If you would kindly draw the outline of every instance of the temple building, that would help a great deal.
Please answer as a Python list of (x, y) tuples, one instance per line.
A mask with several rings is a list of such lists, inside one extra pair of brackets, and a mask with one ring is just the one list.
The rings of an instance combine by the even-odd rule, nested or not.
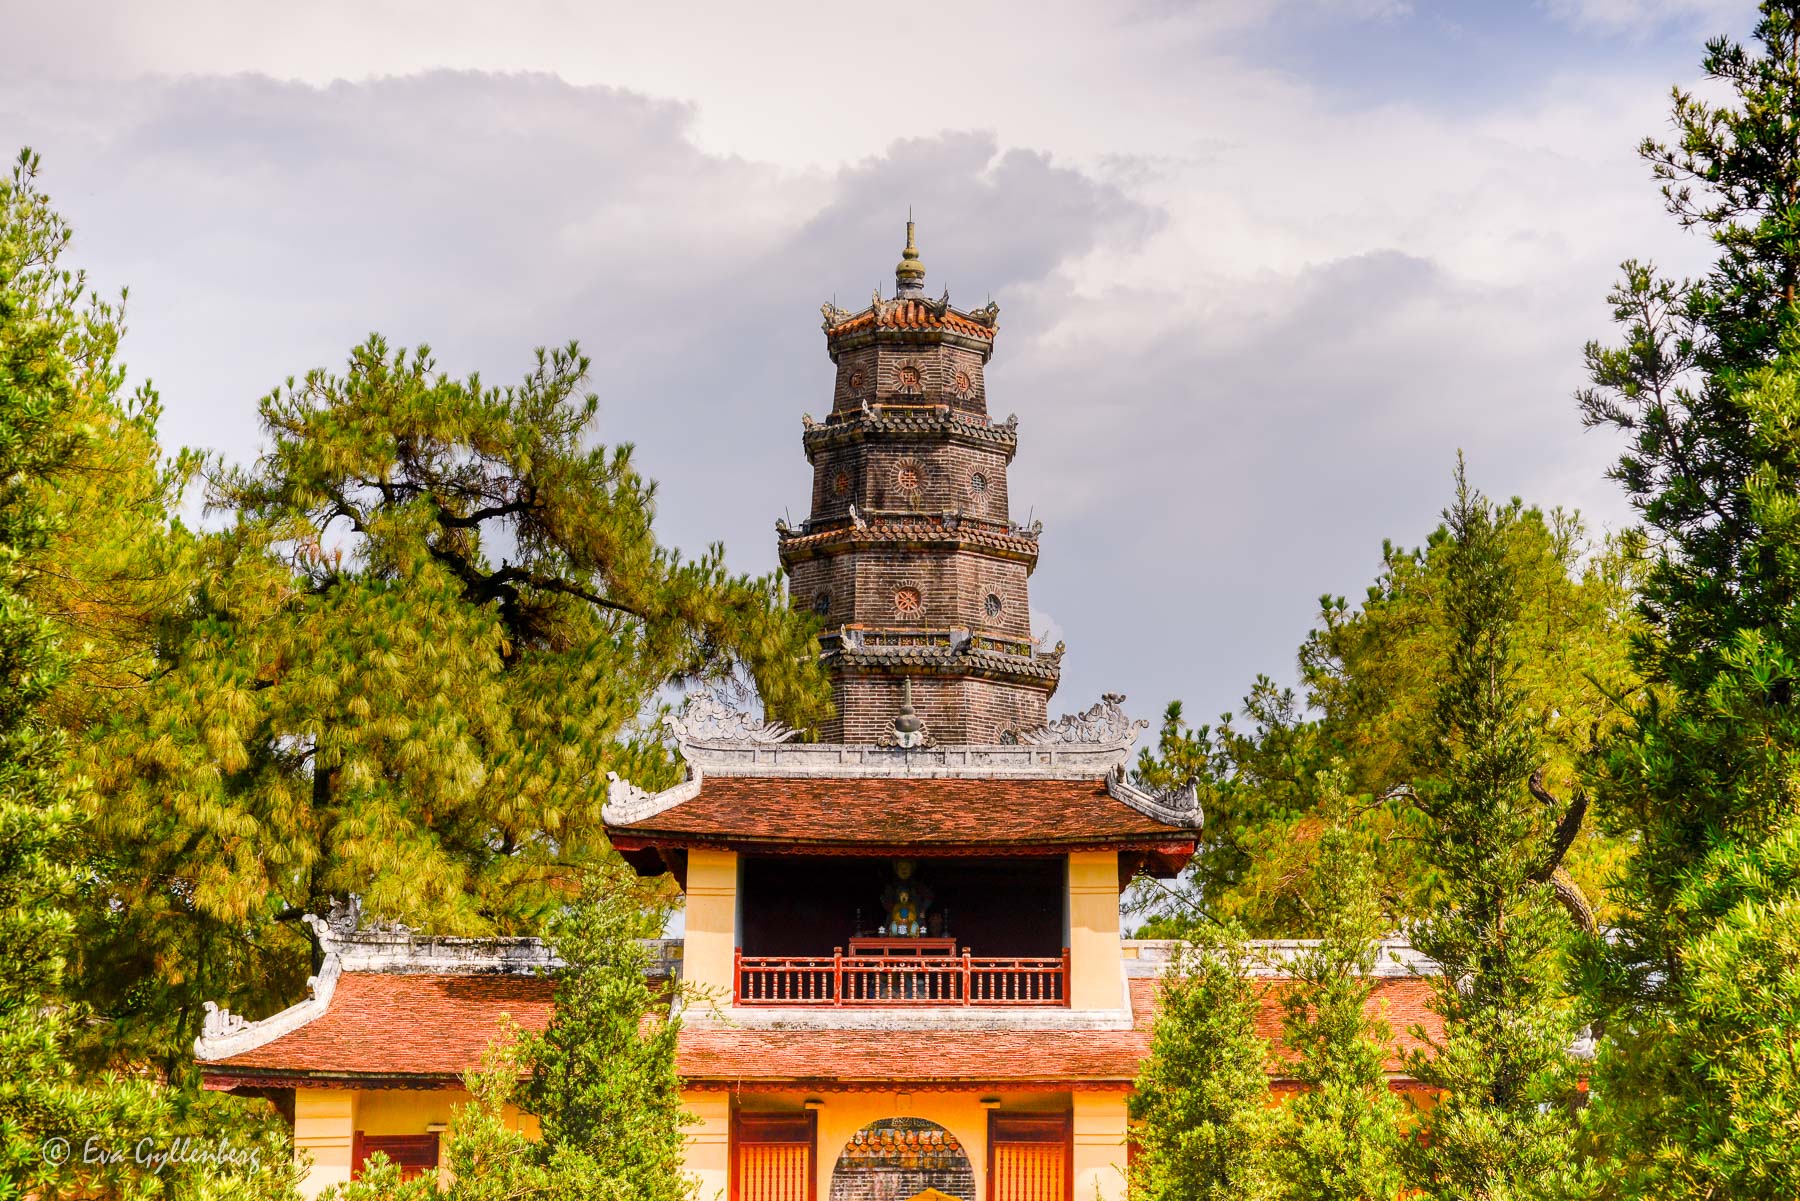
[[(643, 876), (670, 876), (684, 893), (685, 935), (658, 948), (667, 973), (681, 977), (678, 1067), (689, 1112), (687, 1164), (703, 1201), (903, 1201), (930, 1190), (966, 1201), (1116, 1201), (1125, 1195), (1129, 1092), (1144, 1055), (1169, 944), (1123, 938), (1120, 895), (1137, 875), (1173, 878), (1196, 851), (1203, 817), (1194, 793), (1156, 794), (1132, 784), (1126, 768), (1141, 729), (1111, 694), (1077, 715), (1048, 719), (1064, 650), (1033, 639), (1028, 593), (1041, 530), (1014, 522), (1007, 483), (1019, 423), (991, 419), (984, 375), (999, 330), (997, 305), (964, 310), (928, 296), (910, 221), (894, 295), (853, 313), (824, 305), (824, 335), (836, 376), (828, 416), (803, 419), (803, 449), (813, 468), (812, 509), (802, 524), (776, 527), (792, 597), (826, 619), (821, 648), (837, 711), (816, 742), (699, 693), (668, 723), (687, 776), (661, 793), (613, 779), (604, 816), (613, 846)], [(196, 1050), (209, 1086), (275, 1096), (314, 1163), (308, 1190), (350, 1178), (375, 1149), (419, 1172), (437, 1171), (465, 1071), (476, 1064), (503, 1015), (540, 1029), (550, 1012), (543, 948), (531, 940), (443, 940), (366, 922), (349, 906), (311, 922), (325, 957), (308, 1001), (257, 1022), (214, 1012)], [(1421, 966), (1399, 945), (1383, 956), (1377, 993), (1397, 1031), (1427, 1020)], [(1279, 1034), (1279, 998), (1268, 992), (1263, 1031)]]

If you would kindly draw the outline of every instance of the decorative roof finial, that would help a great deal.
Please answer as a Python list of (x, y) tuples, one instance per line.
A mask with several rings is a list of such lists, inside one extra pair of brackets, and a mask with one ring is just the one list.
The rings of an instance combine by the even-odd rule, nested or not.
[(895, 731), (897, 744), (903, 748), (912, 748), (922, 745), (923, 722), (917, 715), (913, 705), (911, 677), (906, 675), (903, 679), (903, 687), (900, 710), (893, 723)]
[(909, 208), (906, 245), (901, 260), (896, 268), (896, 293), (898, 297), (923, 295), (925, 270), (915, 244), (915, 225)]

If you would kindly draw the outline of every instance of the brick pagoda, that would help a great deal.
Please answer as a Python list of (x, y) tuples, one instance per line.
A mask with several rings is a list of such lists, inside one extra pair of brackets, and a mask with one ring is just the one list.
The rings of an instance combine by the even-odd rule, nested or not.
[(878, 742), (891, 735), (904, 680), (910, 678), (917, 712), (933, 741), (960, 743), (1005, 743), (1043, 725), (1059, 678), (1061, 646), (1045, 651), (1032, 637), (1027, 581), (1038, 556), (1039, 526), (1021, 527), (1011, 520), (1006, 472), (1017, 448), (1017, 419), (990, 420), (984, 374), (997, 337), (997, 305), (965, 311), (924, 295), (924, 274), (910, 221), (892, 300), (876, 297), (858, 314), (823, 305), (827, 350), (835, 366), (834, 400), (825, 422), (804, 417), (803, 445), (813, 470), (811, 511), (797, 530), (778, 523), (779, 553), (795, 597), (825, 618), (824, 658), (832, 678), (837, 715), (821, 733), (827, 741)]

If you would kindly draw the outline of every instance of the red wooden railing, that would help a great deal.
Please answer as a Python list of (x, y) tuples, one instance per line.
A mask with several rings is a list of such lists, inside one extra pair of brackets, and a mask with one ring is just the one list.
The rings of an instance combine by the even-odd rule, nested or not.
[(975, 957), (965, 948), (960, 955), (849, 955), (836, 948), (831, 956), (749, 956), (736, 952), (736, 1005), (912, 1006), (955, 1005), (1004, 1006), (1066, 1006), (1070, 951), (1065, 948), (1060, 957)]

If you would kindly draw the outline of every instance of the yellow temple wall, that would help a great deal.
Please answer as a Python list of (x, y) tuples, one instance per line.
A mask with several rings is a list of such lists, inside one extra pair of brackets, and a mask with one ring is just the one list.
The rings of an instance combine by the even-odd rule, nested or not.
[(357, 1093), (348, 1090), (296, 1089), (295, 1098), (294, 1141), (297, 1161), (311, 1160), (310, 1170), (301, 1183), (301, 1195), (310, 1199), (330, 1185), (348, 1183), (351, 1171), (353, 1134), (355, 1130)]
[(1070, 1002), (1074, 1009), (1119, 1009), (1123, 1003), (1121, 929), (1120, 925), (1117, 851), (1073, 852), (1068, 857), (1070, 948)]
[[(313, 1166), (299, 1188), (303, 1197), (312, 1198), (329, 1186), (350, 1181), (354, 1133), (360, 1129), (366, 1135), (414, 1135), (428, 1133), (428, 1125), (443, 1124), (447, 1129), (440, 1135), (440, 1156), (447, 1147), (457, 1108), (472, 1101), (466, 1090), (457, 1088), (422, 1090), (295, 1089), (295, 1148), (297, 1157), (310, 1152)], [(539, 1120), (509, 1104), (502, 1113), (508, 1125), (535, 1139), (539, 1134)], [(440, 1182), (447, 1185), (450, 1178), (447, 1169), (440, 1168)]]
[(1072, 1156), (1073, 1198), (1083, 1201), (1123, 1201), (1126, 1191), (1126, 1142), (1128, 1119), (1125, 1093), (1076, 1092), (1073, 1096)]
[(730, 1148), (730, 1095), (722, 1091), (686, 1091), (682, 1097), (683, 1108), (696, 1122), (684, 1128), (684, 1166), (696, 1178), (695, 1201), (722, 1201), (729, 1196)]
[(734, 992), (738, 859), (736, 852), (694, 849), (688, 853), (683, 960), (683, 984), (704, 990), (704, 994), (728, 1005)]

